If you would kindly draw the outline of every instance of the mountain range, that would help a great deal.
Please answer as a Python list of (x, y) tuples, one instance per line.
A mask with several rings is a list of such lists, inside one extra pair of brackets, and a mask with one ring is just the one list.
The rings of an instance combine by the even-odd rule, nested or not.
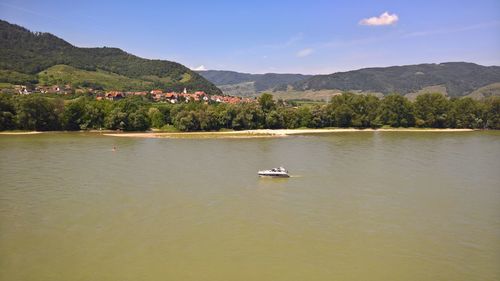
[(258, 74), (241, 73), (232, 71), (216, 70), (208, 70), (204, 71), (198, 71), (198, 73), (216, 85), (227, 93), (235, 92), (240, 95), (245, 95), (244, 92), (247, 92), (249, 96), (251, 94), (274, 89), (278, 86), (290, 84), (302, 81), (308, 78), (312, 77), (312, 75), (293, 74), (278, 74), (274, 73)]
[(20, 26), (0, 20), (0, 87), (4, 88), (18, 84), (46, 85), (69, 84), (76, 88), (80, 87), (107, 90), (142, 90), (160, 89), (167, 91), (182, 91), (185, 87), (190, 91), (201, 90), (211, 94), (225, 94), (237, 96), (257, 96), (264, 92), (272, 92), (277, 98), (292, 99), (327, 99), (336, 94), (347, 91), (364, 94), (373, 94), (381, 96), (391, 93), (397, 93), (413, 98), (422, 93), (429, 92), (438, 92), (452, 97), (471, 96), (477, 98), (500, 94), (500, 66), (485, 66), (464, 62), (451, 62), (436, 64), (425, 64), (369, 68), (323, 75), (281, 74), (274, 73), (254, 74), (220, 70), (194, 71), (178, 63), (165, 60), (153, 60), (141, 58), (117, 48), (79, 48), (50, 33), (32, 32)]
[(469, 95), (480, 98), (486, 96), (500, 94), (500, 66), (482, 66), (477, 64), (464, 62), (449, 62), (437, 64), (424, 64), (400, 66), (368, 68), (345, 72), (340, 72), (324, 75), (276, 74), (272, 73), (264, 74), (251, 74), (226, 71), (200, 71), (199, 73), (220, 88), (227, 94), (249, 96), (258, 95), (262, 92), (273, 92), (280, 97), (297, 98), (312, 98), (323, 97), (345, 91), (383, 95), (391, 93), (398, 93), (412, 98), (421, 93), (428, 92), (438, 92), (453, 97), (459, 97)]

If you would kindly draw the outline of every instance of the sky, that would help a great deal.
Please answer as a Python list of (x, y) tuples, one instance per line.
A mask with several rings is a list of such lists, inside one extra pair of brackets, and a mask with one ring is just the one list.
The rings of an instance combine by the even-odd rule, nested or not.
[(117, 47), (144, 58), (173, 60), (194, 69), (206, 69), (229, 70), (251, 73), (286, 73), (325, 74), (362, 68), (437, 62), (464, 61), (487, 65), (500, 65), (500, 0), (450, 1), (446, 0), (396, 1), (373, 0), (351, 1), (263, 1), (259, 0), (237, 1), (203, 1), (191, 0), (151, 1), (147, 0), (137, 1), (75, 0), (71, 1), (33, 0), (0, 0), (0, 19), (25, 27), (33, 31), (49, 32), (79, 47)]

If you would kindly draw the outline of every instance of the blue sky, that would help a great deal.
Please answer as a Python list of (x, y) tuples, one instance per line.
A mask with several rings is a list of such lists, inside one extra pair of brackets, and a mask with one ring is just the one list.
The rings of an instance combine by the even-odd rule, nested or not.
[(0, 18), (35, 31), (50, 32), (79, 47), (95, 47), (104, 46), (117, 47), (145, 58), (174, 60), (192, 68), (199, 67), (255, 73), (275, 72), (280, 73), (303, 73), (312, 74), (351, 70), (366, 67), (454, 61), (465, 61), (488, 65), (500, 65), (500, 0), (457, 1), (433, 0), (411, 1), (378, 1), (374, 0), (356, 1), (199, 1), (94, 1), (66, 1), (0, 0)]

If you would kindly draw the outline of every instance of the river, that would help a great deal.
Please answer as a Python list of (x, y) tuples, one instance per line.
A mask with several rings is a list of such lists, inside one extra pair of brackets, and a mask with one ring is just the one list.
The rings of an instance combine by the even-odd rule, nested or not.
[[(278, 138), (237, 139), (149, 139), (109, 137), (90, 133), (53, 133), (17, 136), (0, 136), (0, 280), (40, 280), (55, 281), (78, 280), (197, 280), (287, 280), (500, 280), (500, 132), (350, 132)], [(293, 177), (286, 179), (263, 179), (256, 176), (257, 170), (284, 165)]]

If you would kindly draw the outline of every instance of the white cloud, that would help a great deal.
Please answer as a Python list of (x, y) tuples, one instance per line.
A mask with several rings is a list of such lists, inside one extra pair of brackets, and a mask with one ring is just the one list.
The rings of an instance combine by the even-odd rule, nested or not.
[(314, 52), (315, 51), (311, 48), (308, 48), (301, 50), (296, 53), (296, 56), (299, 57), (304, 57), (308, 56)]
[(387, 25), (391, 25), (397, 23), (399, 19), (398, 15), (394, 14), (389, 14), (387, 11), (377, 17), (372, 17), (363, 19), (358, 23), (361, 25), (376, 26)]
[(196, 71), (204, 71), (208, 70), (204, 65), (200, 65), (196, 67), (191, 67), (191, 70)]

